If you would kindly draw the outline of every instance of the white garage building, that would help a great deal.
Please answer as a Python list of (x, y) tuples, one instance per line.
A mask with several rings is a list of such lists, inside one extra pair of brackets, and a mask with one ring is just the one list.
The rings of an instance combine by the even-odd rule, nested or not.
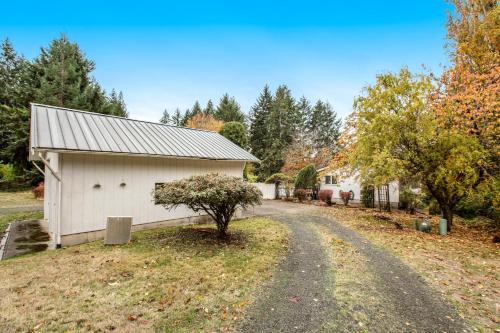
[(107, 216), (133, 216), (133, 230), (159, 226), (198, 222), (206, 218), (185, 208), (169, 211), (152, 201), (152, 192), (157, 184), (194, 175), (216, 172), (241, 177), (246, 162), (258, 162), (257, 158), (222, 136), (215, 132), (172, 126), (32, 103), (31, 114), (30, 159), (43, 162), (45, 166), (45, 190), (44, 217), (49, 223), (49, 231), (57, 245), (71, 245), (104, 238)]

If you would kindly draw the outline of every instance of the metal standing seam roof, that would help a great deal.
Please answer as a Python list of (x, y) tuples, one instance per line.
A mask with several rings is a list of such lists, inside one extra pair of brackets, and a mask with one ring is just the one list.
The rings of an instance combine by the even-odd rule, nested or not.
[(231, 160), (259, 162), (256, 157), (216, 132), (168, 125), (76, 110), (38, 104), (31, 104), (31, 148), (35, 151), (64, 151), (127, 154), (219, 160)]

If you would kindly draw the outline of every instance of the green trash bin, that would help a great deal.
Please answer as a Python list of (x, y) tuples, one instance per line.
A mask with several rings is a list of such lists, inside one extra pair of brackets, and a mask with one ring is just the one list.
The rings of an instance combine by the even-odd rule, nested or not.
[(439, 222), (439, 231), (440, 235), (444, 235), (443, 236), (447, 235), (447, 220), (445, 218), (441, 218)]

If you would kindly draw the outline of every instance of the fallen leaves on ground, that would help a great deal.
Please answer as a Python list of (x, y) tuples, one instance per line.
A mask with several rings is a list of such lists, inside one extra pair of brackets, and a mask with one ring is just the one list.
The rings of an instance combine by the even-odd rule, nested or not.
[[(407, 264), (419, 273), (437, 290), (455, 304), (460, 314), (476, 328), (486, 331), (494, 331), (498, 326), (500, 320), (498, 308), (500, 307), (500, 244), (491, 241), (498, 230), (485, 223), (480, 223), (479, 227), (471, 227), (467, 220), (456, 218), (451, 232), (446, 237), (438, 234), (439, 218), (435, 216), (419, 215), (410, 215), (400, 211), (388, 212), (378, 212), (378, 210), (353, 207), (334, 206), (317, 208), (320, 214), (329, 216), (341, 223), (356, 230), (379, 246), (385, 247), (398, 256)], [(433, 230), (429, 234), (413, 230), (413, 220), (420, 217), (429, 218)], [(397, 227), (395, 223), (399, 224), (402, 228)]]

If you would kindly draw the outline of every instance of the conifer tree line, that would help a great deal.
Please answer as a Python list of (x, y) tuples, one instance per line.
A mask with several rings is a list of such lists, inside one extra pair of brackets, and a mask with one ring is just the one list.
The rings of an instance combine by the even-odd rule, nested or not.
[[(294, 155), (301, 155), (302, 163), (288, 162), (300, 166), (316, 161), (315, 157), (319, 155), (326, 156), (322, 165), (317, 165), (317, 167), (325, 166), (336, 150), (336, 143), (340, 134), (341, 121), (329, 103), (321, 100), (313, 103), (305, 97), (295, 98), (289, 88), (285, 85), (281, 85), (273, 92), (267, 84), (258, 97), (247, 117), (242, 111), (240, 106), (235, 99), (227, 94), (223, 95), (216, 107), (210, 99), (203, 108), (197, 100), (192, 107), (183, 113), (177, 107), (171, 116), (166, 109), (160, 119), (162, 123), (180, 126), (186, 126), (190, 120), (201, 114), (212, 117), (216, 120), (226, 123), (233, 122), (244, 124), (248, 133), (248, 138), (244, 140), (245, 148), (249, 148), (252, 153), (262, 161), (254, 170), (258, 180), (262, 181), (271, 175), (281, 171), (288, 159), (293, 160)], [(285, 168), (293, 175), (302, 167), (292, 167)]]
[(217, 120), (224, 122), (236, 122), (245, 123), (245, 115), (242, 111), (240, 106), (234, 97), (229, 96), (229, 94), (224, 94), (216, 107), (210, 98), (204, 108), (200, 105), (199, 101), (195, 101), (194, 105), (183, 112), (177, 107), (171, 115), (165, 108), (160, 119), (161, 123), (178, 126), (187, 126), (189, 119), (201, 114), (212, 117)]
[(35, 59), (31, 60), (16, 52), (9, 38), (2, 42), (0, 53), (0, 124), (0, 162), (3, 166), (8, 164), (14, 167), (16, 175), (21, 178), (29, 177), (31, 167), (28, 163), (29, 109), (31, 102), (83, 110), (124, 117), (128, 116), (123, 94), (114, 90), (108, 93), (103, 89), (91, 74), (95, 68), (95, 63), (87, 58), (78, 45), (70, 41), (64, 34), (51, 41), (49, 45), (41, 48), (40, 53)]

